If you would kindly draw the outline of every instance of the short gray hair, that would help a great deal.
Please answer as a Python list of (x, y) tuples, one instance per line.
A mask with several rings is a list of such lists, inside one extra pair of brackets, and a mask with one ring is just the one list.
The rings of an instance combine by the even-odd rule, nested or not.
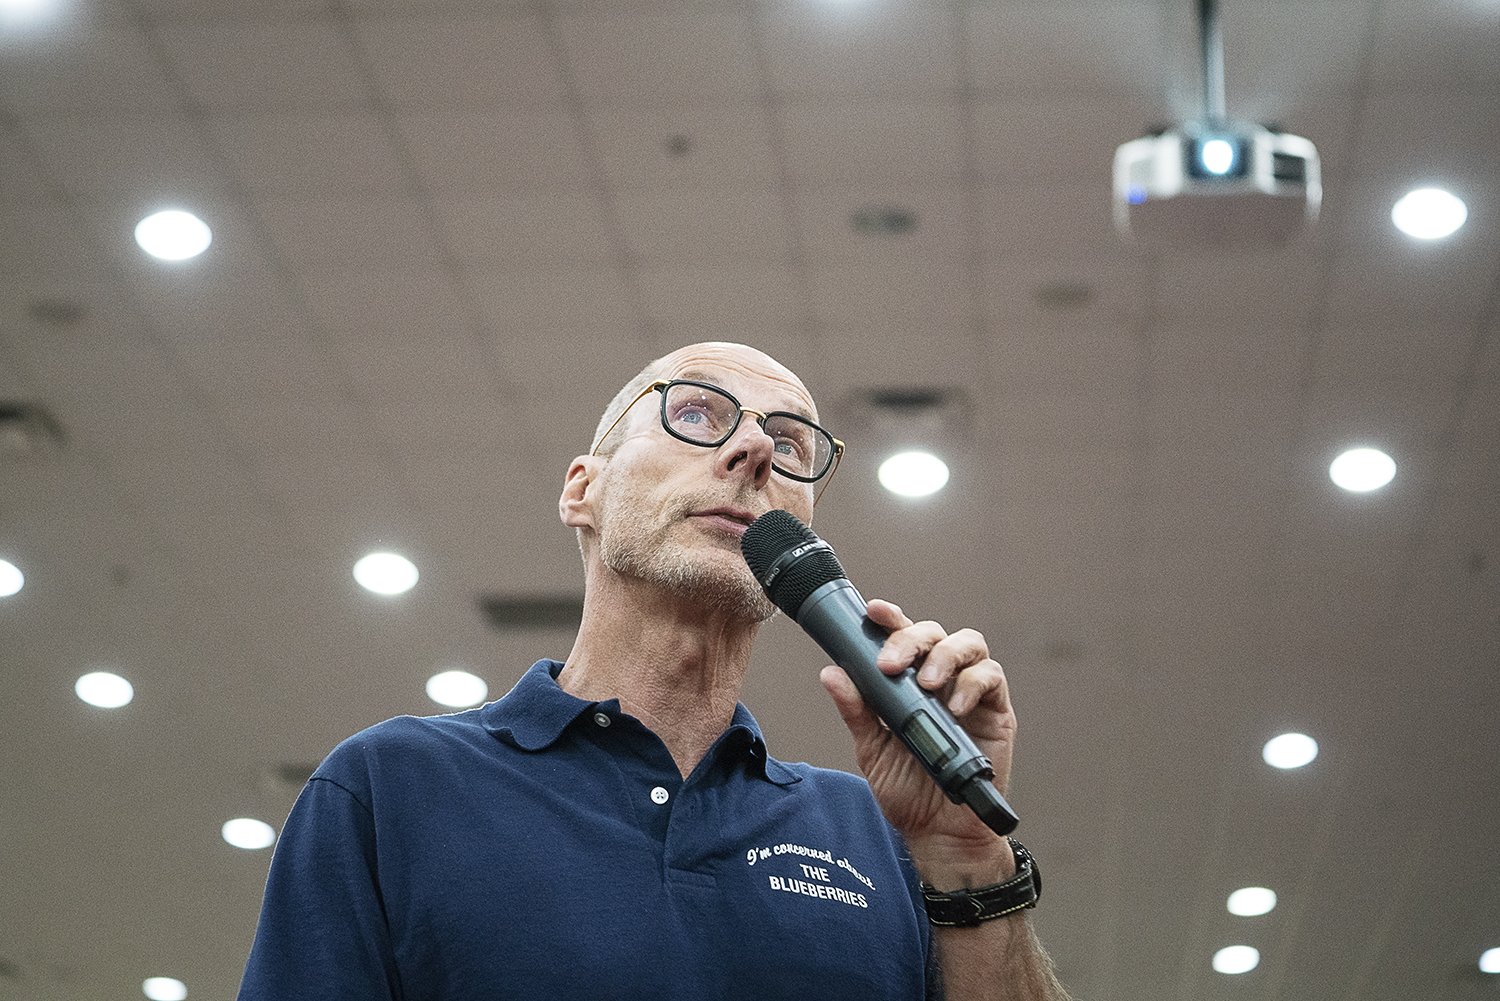
[[(629, 406), (645, 391), (646, 387), (660, 379), (665, 368), (665, 358), (658, 358), (650, 363), (618, 392), (605, 409), (597, 425), (590, 452), (608, 458), (618, 448), (628, 428), (624, 423), (619, 424), (610, 432), (611, 425), (615, 424)], [(604, 439), (608, 432), (608, 444)]]

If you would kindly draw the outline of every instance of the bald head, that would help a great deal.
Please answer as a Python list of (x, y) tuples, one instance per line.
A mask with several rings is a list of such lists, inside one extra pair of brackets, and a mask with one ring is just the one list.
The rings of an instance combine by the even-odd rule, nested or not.
[(659, 380), (696, 377), (712, 381), (711, 373), (725, 371), (769, 380), (800, 399), (808, 417), (816, 421), (816, 408), (809, 393), (796, 374), (767, 354), (749, 346), (730, 342), (702, 342), (685, 346), (651, 362), (616, 394), (604, 412), (596, 428), (591, 451), (606, 457), (612, 455), (633, 425), (633, 420), (620, 421), (611, 433), (610, 428), (650, 384)]

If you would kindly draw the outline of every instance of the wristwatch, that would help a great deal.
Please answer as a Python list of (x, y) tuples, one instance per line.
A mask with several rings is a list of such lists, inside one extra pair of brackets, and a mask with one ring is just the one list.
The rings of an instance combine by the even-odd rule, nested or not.
[(949, 893), (941, 892), (924, 882), (921, 888), (930, 924), (947, 927), (972, 927), (982, 922), (1036, 906), (1041, 890), (1039, 871), (1032, 855), (1020, 842), (1010, 839), (1017, 870), (1014, 876), (1004, 882), (979, 888), (961, 890)]

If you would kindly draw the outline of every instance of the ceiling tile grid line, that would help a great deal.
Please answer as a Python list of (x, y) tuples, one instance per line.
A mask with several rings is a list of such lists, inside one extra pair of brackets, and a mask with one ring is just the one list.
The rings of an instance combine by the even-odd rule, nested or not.
[[(129, 305), (131, 315), (122, 326), (136, 329), (164, 365), (188, 406), (207, 419), (214, 427), (214, 437), (229, 457), (233, 465), (244, 473), (246, 484), (257, 484), (253, 464), (219, 416), (213, 403), (202, 392), (182, 362), (151, 326), (133, 284), (111, 257), (107, 249), (101, 248), (98, 258), (116, 292)], [(133, 499), (118, 471), (108, 457), (90, 449), (87, 434), (77, 433), (70, 436), (69, 454), (81, 454), (84, 465), (111, 485), (114, 503), (125, 509), (132, 521), (148, 530), (148, 535), (162, 552), (181, 558), (183, 554), (157, 513), (144, 508)], [(24, 127), (17, 123), (9, 110), (0, 104), (0, 115), (7, 119), (12, 142), (22, 149), (37, 175), (44, 178), (52, 197), (63, 207), (76, 229), (85, 233), (90, 229), (79, 216), (79, 202), (62, 189), (28, 140)], [(257, 500), (270, 511), (280, 510), (273, 496), (256, 489)], [(32, 367), (24, 358), (18, 357), (12, 364), (17, 370), (27, 371)], [(41, 381), (29, 373), (26, 380), (42, 389)]]
[[(271, 263), (280, 293), (303, 322), (315, 351), (337, 375), (327, 390), (362, 417), (360, 423), (364, 429), (358, 444), (369, 450), (386, 473), (388, 488), (392, 488), (400, 507), (412, 508), (411, 493), (404, 468), (387, 442), (372, 432), (372, 423), (368, 417), (369, 402), (350, 381), (328, 339), (326, 331), (307, 301), (292, 265), (281, 254), (252, 198), (230, 179), (233, 175), (226, 156), (211, 128), (206, 111), (196, 104), (171, 58), (155, 24), (137, 11), (137, 16), (151, 53), (178, 97), (180, 113), (202, 147), (208, 151), (233, 201), (241, 206), (258, 242)], [(302, 520), (293, 516), (288, 523), (297, 524)], [(297, 513), (289, 508), (285, 513), (290, 516)]]
[(576, 70), (570, 63), (557, 13), (549, 6), (542, 14), (542, 31), (562, 81), (564, 106), (568, 109), (583, 158), (587, 164), (593, 197), (600, 203), (610, 249), (610, 266), (626, 291), (629, 307), (636, 319), (637, 329), (625, 333), (639, 339), (652, 357), (663, 354), (660, 335), (646, 308), (638, 262), (634, 259), (614, 202), (612, 186), (603, 166), (596, 138), (587, 126), (583, 98)]
[(788, 236), (788, 265), (793, 273), (798, 302), (798, 332), (808, 345), (810, 362), (819, 370), (837, 364), (837, 359), (828, 356), (827, 342), (818, 323), (815, 299), (809, 277), (807, 237), (802, 218), (797, 210), (797, 184), (787, 150), (787, 139), (782, 112), (785, 104), (777, 95), (766, 40), (765, 8), (750, 3), (747, 7), (747, 21), (761, 109), (769, 125), (768, 132), (780, 200), (781, 222)]
[(437, 252), (439, 268), (460, 292), (468, 333), (488, 367), (490, 380), (503, 398), (528, 400), (532, 391), (522, 376), (504, 365), (497, 355), (498, 346), (494, 338), (484, 336), (485, 325), (469, 276), (461, 265), (449, 231), (443, 222), (432, 195), (423, 182), (415, 163), (414, 152), (403, 136), (396, 119), (396, 113), (372, 64), (372, 58), (356, 28), (353, 17), (348, 11), (339, 11), (337, 17), (341, 41), (349, 53), (371, 105), (383, 127), (386, 144), (393, 150), (401, 168), (406, 188), (413, 194)]

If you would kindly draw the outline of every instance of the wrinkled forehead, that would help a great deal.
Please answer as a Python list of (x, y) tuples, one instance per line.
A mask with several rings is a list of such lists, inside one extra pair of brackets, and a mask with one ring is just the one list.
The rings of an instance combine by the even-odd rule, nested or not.
[(809, 392), (795, 373), (761, 351), (744, 345), (716, 342), (684, 346), (661, 359), (661, 379), (692, 379), (711, 383), (727, 390), (748, 407), (768, 411), (778, 410), (801, 414), (817, 421), (816, 406)]

